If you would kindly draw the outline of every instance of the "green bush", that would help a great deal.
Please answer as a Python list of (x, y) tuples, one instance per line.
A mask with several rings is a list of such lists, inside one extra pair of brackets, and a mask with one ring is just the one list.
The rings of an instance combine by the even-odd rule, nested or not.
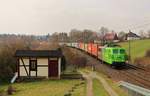
[(149, 49), (146, 53), (146, 57), (150, 57), (150, 51)]

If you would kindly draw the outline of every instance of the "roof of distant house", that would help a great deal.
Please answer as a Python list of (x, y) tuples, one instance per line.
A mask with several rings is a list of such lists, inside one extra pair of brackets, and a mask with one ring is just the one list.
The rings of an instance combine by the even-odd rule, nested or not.
[(135, 37), (139, 38), (141, 37), (136, 34), (132, 32), (128, 32), (130, 33), (127, 33), (127, 37)]
[(16, 57), (62, 57), (63, 56), (61, 51), (59, 50), (17, 50), (15, 54)]
[(104, 39), (109, 40), (118, 40), (118, 37), (116, 33), (112, 32), (110, 33), (106, 33), (104, 37)]

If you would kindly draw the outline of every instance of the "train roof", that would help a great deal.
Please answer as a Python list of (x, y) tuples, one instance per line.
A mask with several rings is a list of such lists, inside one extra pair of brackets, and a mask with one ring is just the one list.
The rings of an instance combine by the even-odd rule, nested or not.
[(118, 47), (105, 47), (103, 48), (112, 49), (124, 49), (126, 48)]

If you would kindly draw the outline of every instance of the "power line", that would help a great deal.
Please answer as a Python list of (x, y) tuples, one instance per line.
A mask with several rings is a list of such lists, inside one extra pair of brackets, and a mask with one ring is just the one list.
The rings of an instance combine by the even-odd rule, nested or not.
[[(138, 22), (138, 24), (134, 24), (130, 25), (127, 27), (122, 28), (118, 28), (118, 30), (123, 30), (121, 31), (125, 30), (126, 31), (131, 30), (135, 30), (140, 28), (147, 27), (149, 24), (150, 26), (150, 20), (144, 20), (144, 21), (140, 23), (140, 26)], [(141, 25), (141, 23), (142, 23), (142, 24)]]
[(149, 25), (150, 25), (150, 21), (149, 23), (144, 24), (136, 26), (137, 27), (134, 27), (126, 29), (124, 30), (130, 30), (128, 29), (133, 30), (145, 27)]

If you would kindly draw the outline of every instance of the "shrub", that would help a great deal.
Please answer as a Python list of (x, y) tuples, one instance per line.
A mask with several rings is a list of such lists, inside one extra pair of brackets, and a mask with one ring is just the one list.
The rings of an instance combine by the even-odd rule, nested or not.
[(20, 40), (16, 41), (10, 42), (12, 41), (7, 42), (3, 42), (3, 44), (1, 44), (0, 53), (0, 81), (8, 81), (6, 82), (10, 81), (10, 79), (13, 75), (13, 74), (16, 70), (16, 60), (14, 56), (16, 50), (20, 49), (24, 50), (22, 49), (26, 49), (28, 48), (24, 42)]
[(143, 57), (139, 58), (136, 58), (134, 62), (136, 62), (134, 63), (140, 66), (150, 68), (150, 61), (149, 57)]
[(10, 85), (9, 87), (8, 85), (7, 94), (10, 95), (12, 95), (15, 91), (16, 93), (16, 91), (14, 87)]
[(134, 60), (134, 63), (138, 65), (143, 67), (150, 68), (150, 50), (148, 50), (145, 55), (145, 57), (139, 57)]
[(78, 67), (85, 67), (87, 62), (86, 58), (84, 57), (78, 56), (77, 58), (77, 55), (74, 59), (74, 64)]
[(148, 57), (150, 57), (150, 50), (147, 51), (145, 56)]

